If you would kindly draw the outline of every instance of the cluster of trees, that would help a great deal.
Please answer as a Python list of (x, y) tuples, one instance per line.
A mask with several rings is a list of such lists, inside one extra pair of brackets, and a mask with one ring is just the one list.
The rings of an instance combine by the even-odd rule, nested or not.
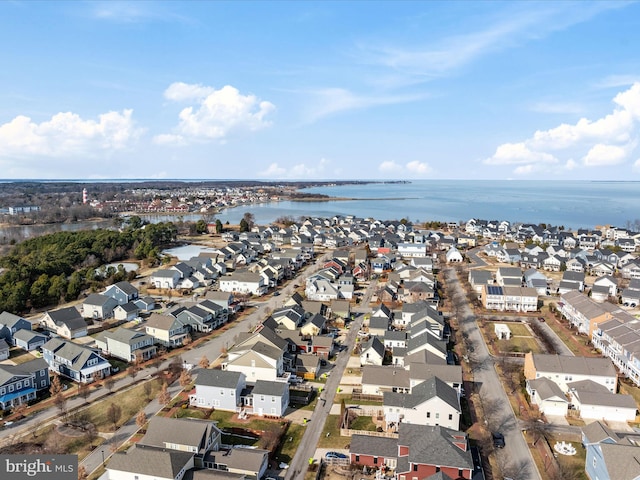
[(140, 219), (132, 218), (126, 228), (121, 232), (101, 229), (75, 232), (59, 232), (34, 238), (14, 246), (8, 254), (0, 259), (0, 266), (4, 271), (0, 278), (0, 311), (6, 310), (18, 314), (26, 311), (30, 308), (40, 308), (66, 301), (77, 299), (83, 290), (88, 288), (97, 289), (105, 285), (127, 279), (129, 274), (122, 268), (110, 268), (101, 273), (97, 268), (108, 263), (134, 258), (154, 264), (160, 261), (161, 247), (176, 241), (177, 231), (173, 223), (163, 223), (143, 225)]

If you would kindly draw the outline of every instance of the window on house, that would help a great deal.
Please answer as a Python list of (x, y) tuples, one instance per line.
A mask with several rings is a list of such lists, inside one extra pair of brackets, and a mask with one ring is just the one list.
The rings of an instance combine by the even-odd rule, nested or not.
[(426, 417), (429, 418), (431, 417), (431, 412), (427, 412)]
[(418, 466), (417, 464), (413, 464), (413, 471), (418, 471)]
[(597, 460), (594, 456), (593, 461), (593, 468), (596, 468)]
[(359, 462), (360, 458), (359, 455), (355, 455), (355, 461), (356, 463)]
[(439, 419), (439, 412), (436, 412), (435, 414), (435, 418), (438, 419)]
[(463, 469), (459, 469), (458, 472), (458, 476), (462, 478), (463, 476)]
[(436, 473), (439, 472), (440, 472), (441, 468), (440, 466), (436, 466), (435, 469)]
[(453, 415), (451, 414), (448, 415), (448, 420), (452, 420), (453, 419)]

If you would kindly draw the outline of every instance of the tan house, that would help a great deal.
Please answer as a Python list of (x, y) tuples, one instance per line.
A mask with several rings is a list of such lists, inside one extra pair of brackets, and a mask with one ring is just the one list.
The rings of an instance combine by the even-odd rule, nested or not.
[(178, 320), (173, 316), (153, 313), (149, 318), (145, 326), (145, 330), (147, 334), (152, 336), (159, 343), (167, 347), (174, 347), (181, 346), (188, 334), (187, 328)]

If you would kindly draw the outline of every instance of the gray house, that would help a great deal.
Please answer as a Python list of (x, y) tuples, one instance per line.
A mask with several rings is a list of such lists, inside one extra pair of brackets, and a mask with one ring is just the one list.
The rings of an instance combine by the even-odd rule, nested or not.
[(96, 344), (104, 354), (112, 356), (123, 360), (127, 362), (148, 360), (156, 355), (157, 349), (154, 337), (145, 333), (124, 328), (119, 328), (114, 331), (104, 331), (99, 333), (96, 337)]
[(4, 338), (9, 345), (14, 345), (15, 343), (13, 337), (19, 330), (32, 330), (32, 326), (30, 322), (21, 317), (5, 311), (0, 314), (0, 338)]
[(199, 372), (195, 382), (195, 393), (190, 394), (189, 399), (191, 405), (196, 407), (207, 408), (214, 408), (221, 410), (236, 412), (239, 408), (241, 403), (241, 393), (246, 387), (246, 378), (243, 373), (223, 370), (211, 369), (204, 369)]
[(87, 318), (100, 319), (98, 320), (107, 319), (113, 317), (113, 312), (118, 303), (114, 298), (100, 294), (90, 294), (84, 301), (82, 305), (82, 316)]
[(125, 281), (121, 281), (106, 288), (103, 294), (110, 297), (115, 299), (119, 305), (123, 305), (130, 302), (133, 302), (139, 298), (139, 294), (138, 289), (134, 287), (131, 283)]
[(16, 331), (13, 337), (14, 345), (27, 351), (32, 351), (40, 348), (48, 341), (48, 337), (46, 335), (30, 330), (23, 330), (25, 329)]
[(289, 386), (287, 382), (273, 381), (257, 380), (251, 396), (252, 398), (253, 413), (262, 416), (268, 416), (281, 417), (284, 415), (289, 403)]

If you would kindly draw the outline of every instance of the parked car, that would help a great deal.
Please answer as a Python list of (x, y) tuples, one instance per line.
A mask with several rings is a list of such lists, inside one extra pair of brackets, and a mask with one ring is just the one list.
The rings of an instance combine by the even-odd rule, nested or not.
[(499, 448), (504, 448), (505, 446), (505, 441), (503, 433), (495, 432), (492, 435), (494, 447)]
[(545, 318), (543, 317), (538, 317), (538, 321), (543, 322), (545, 322)]
[(330, 459), (347, 459), (348, 457), (347, 455), (342, 453), (331, 451), (330, 451), (325, 454), (325, 458)]

